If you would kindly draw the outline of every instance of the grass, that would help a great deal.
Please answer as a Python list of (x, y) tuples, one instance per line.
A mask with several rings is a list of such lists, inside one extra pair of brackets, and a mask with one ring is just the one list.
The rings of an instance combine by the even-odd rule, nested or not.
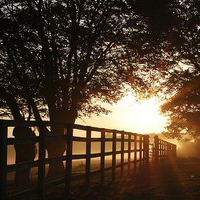
[[(48, 190), (46, 195), (47, 199), (51, 199), (86, 200), (130, 200), (200, 200), (200, 159), (193, 158), (183, 159), (178, 158), (176, 162), (162, 162), (156, 165), (152, 164), (147, 168), (142, 169), (135, 174), (119, 178), (113, 183), (110, 182), (111, 173), (109, 172), (105, 173), (106, 180), (105, 184), (101, 185), (99, 183), (99, 176), (94, 176), (90, 188), (85, 187), (84, 180), (77, 181), (72, 184), (71, 194), (67, 197), (63, 195), (63, 186), (58, 186)], [(78, 163), (74, 168), (74, 172), (79, 173), (83, 171), (85, 167), (85, 163)], [(97, 168), (97, 164), (93, 163), (93, 169)]]
[(150, 165), (150, 167), (144, 169), (139, 172), (135, 175), (130, 176), (119, 179), (114, 183), (107, 183), (103, 185), (94, 185), (85, 193), (83, 188), (81, 192), (73, 193), (70, 197), (71, 200), (81, 199), (82, 200), (99, 200), (103, 199), (132, 200), (200, 200), (200, 159), (188, 158), (190, 159), (179, 159), (175, 162), (163, 162), (157, 165)]

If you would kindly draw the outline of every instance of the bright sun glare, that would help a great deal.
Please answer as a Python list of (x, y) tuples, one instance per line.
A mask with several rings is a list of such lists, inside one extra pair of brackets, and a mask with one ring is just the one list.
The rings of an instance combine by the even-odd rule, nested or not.
[[(113, 111), (110, 114), (97, 117), (98, 116), (92, 116), (92, 118), (86, 118), (84, 124), (95, 126), (122, 130), (140, 133), (158, 133), (163, 131), (167, 121), (167, 117), (162, 116), (159, 112), (159, 108), (160, 104), (155, 97), (150, 99), (145, 100), (141, 102), (140, 103), (135, 101), (134, 97), (132, 95), (128, 95), (121, 100), (116, 104), (112, 106), (107, 107)], [(77, 121), (77, 123), (81, 123), (81, 121)]]

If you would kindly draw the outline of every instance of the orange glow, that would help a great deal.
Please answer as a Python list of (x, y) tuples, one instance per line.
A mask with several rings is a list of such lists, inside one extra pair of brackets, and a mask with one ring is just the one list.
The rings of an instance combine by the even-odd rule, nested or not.
[(85, 118), (84, 120), (85, 122), (78, 120), (75, 122), (78, 123), (85, 124), (93, 126), (109, 128), (122, 130), (141, 133), (158, 133), (163, 131), (167, 121), (167, 118), (163, 116), (159, 113), (159, 107), (161, 103), (158, 103), (156, 98), (153, 98), (145, 100), (140, 103), (135, 101), (134, 97), (132, 95), (128, 95), (121, 100), (116, 104), (112, 106), (107, 106), (108, 108), (109, 109), (113, 112), (107, 115), (102, 115), (98, 117), (96, 116), (92, 116), (92, 118)]

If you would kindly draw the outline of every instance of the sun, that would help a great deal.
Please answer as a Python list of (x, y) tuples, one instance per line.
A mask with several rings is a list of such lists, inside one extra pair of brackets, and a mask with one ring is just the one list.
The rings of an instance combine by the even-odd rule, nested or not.
[(161, 102), (158, 102), (158, 99), (155, 97), (148, 99), (144, 100), (141, 102), (136, 102), (133, 96), (132, 95), (128, 95), (119, 102), (116, 106), (113, 113), (123, 125), (127, 128), (137, 132), (144, 133), (158, 133), (163, 131), (165, 126), (166, 126), (167, 121), (167, 117), (161, 115), (159, 109), (160, 111), (160, 108)]
[(157, 103), (155, 98), (150, 99), (146, 100), (141, 103), (136, 103), (138, 104), (133, 105), (133, 108), (137, 114), (137, 119), (142, 121), (146, 123), (150, 123), (155, 122), (161, 118), (162, 117), (159, 112), (159, 107), (158, 103)]
[(141, 102), (136, 101), (133, 95), (129, 94), (121, 99), (118, 103), (111, 106), (106, 107), (112, 111), (112, 112), (107, 115), (94, 116), (94, 115), (90, 118), (85, 118), (84, 121), (78, 120), (77, 123), (98, 127), (122, 130), (138, 133), (159, 133), (163, 131), (167, 123), (167, 117), (162, 116), (159, 111), (161, 103), (157, 99), (156, 97), (145, 100)]

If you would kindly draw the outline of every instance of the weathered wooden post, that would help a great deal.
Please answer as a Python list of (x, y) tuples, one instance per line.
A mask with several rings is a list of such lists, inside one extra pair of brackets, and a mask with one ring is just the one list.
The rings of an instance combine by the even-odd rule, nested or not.
[(171, 149), (171, 145), (168, 141), (167, 146), (167, 159), (170, 159), (171, 157), (171, 151), (170, 147)]
[(159, 149), (159, 155), (161, 161), (163, 158), (163, 142), (161, 140), (160, 142), (159, 146), (160, 144)]
[(167, 158), (167, 148), (168, 142), (165, 142), (164, 150), (164, 154), (166, 160)]
[(159, 140), (158, 136), (156, 136), (154, 137), (155, 149), (155, 162), (158, 162), (159, 160)]
[(123, 177), (124, 173), (124, 132), (121, 132), (121, 177)]
[(130, 174), (131, 158), (131, 135), (129, 132), (128, 137), (128, 174)]
[(137, 136), (135, 133), (134, 138), (134, 173), (136, 173), (137, 165)]
[(72, 155), (73, 139), (73, 126), (72, 124), (68, 124), (67, 127), (67, 139), (66, 144), (67, 142), (66, 153), (66, 169), (65, 182), (65, 186), (67, 194), (69, 194), (70, 190), (71, 183), (72, 167)]
[(140, 135), (139, 138), (140, 138), (139, 141), (139, 166), (141, 169), (142, 165), (142, 135)]
[(1, 200), (5, 200), (6, 198), (6, 187), (7, 171), (7, 127), (2, 123), (4, 122), (0, 122), (0, 198)]
[(103, 184), (105, 176), (104, 178), (104, 174), (105, 162), (105, 130), (102, 130), (101, 133), (101, 167), (100, 171), (101, 169), (100, 178), (100, 183)]
[(144, 138), (144, 156), (145, 164), (148, 165), (149, 163), (149, 135), (145, 135)]
[(177, 149), (176, 148), (177, 146), (173, 144), (173, 158), (176, 158), (177, 156)]
[(86, 184), (88, 188), (90, 184), (90, 176), (91, 160), (91, 127), (88, 126), (87, 128), (86, 139)]
[(112, 158), (112, 181), (115, 181), (115, 177), (116, 167), (116, 132), (114, 129), (113, 131), (112, 146), (112, 153), (113, 151)]

